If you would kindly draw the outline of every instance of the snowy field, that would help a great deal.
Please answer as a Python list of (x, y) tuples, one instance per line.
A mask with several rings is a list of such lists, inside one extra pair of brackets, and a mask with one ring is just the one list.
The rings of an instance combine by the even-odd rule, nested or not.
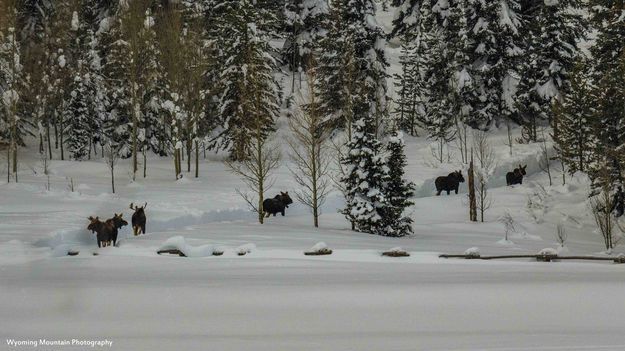
[[(491, 181), (493, 206), (486, 214), (486, 223), (470, 223), (467, 218), (466, 182), (457, 195), (434, 197), (433, 178), (463, 167), (456, 161), (435, 167), (428, 141), (421, 138), (409, 139), (406, 148), (409, 158), (408, 176), (418, 185), (413, 213), (415, 234), (409, 238), (393, 239), (351, 232), (337, 209), (342, 205), (339, 194), (332, 194), (321, 218), (321, 229), (315, 230), (308, 210), (297, 202), (287, 210), (287, 217), (271, 217), (261, 226), (233, 189), (242, 186), (214, 155), (201, 163), (201, 177), (174, 181), (169, 160), (149, 159), (149, 178), (130, 182), (129, 162), (118, 165), (118, 193), (112, 196), (106, 165), (102, 162), (52, 162), (51, 191), (45, 191), (46, 178), (32, 149), (23, 153), (20, 183), (0, 184), (0, 338), (5, 339), (66, 339), (111, 340), (115, 350), (194, 349), (243, 350), (625, 350), (625, 336), (621, 331), (625, 316), (625, 266), (602, 262), (565, 262), (541, 263), (528, 260), (487, 261), (439, 259), (439, 253), (461, 253), (471, 247), (479, 247), (482, 254), (535, 253), (544, 248), (556, 248), (556, 223), (563, 223), (569, 235), (565, 250), (572, 254), (603, 254), (602, 241), (588, 212), (586, 201), (587, 182), (581, 178), (568, 178), (564, 187), (556, 171), (552, 188), (538, 166), (539, 145), (516, 145), (513, 156), (509, 157), (503, 130), (490, 137), (497, 154), (497, 166)], [(111, 217), (115, 211), (131, 217), (130, 202), (147, 203), (147, 234), (135, 238), (127, 226), (120, 232), (120, 248), (97, 248), (95, 237), (86, 230), (87, 216)], [(181, 235), (191, 249), (214, 248), (225, 253), (221, 256), (186, 258), (155, 254), (166, 240)], [(528, 176), (521, 186), (505, 187), (504, 174), (519, 163), (528, 164)], [(270, 193), (297, 190), (286, 167), (282, 168)], [(503, 242), (504, 227), (496, 219), (507, 210), (513, 215), (518, 230)], [(526, 209), (527, 199), (541, 188), (546, 186), (541, 209), (535, 209), (533, 217)], [(322, 241), (335, 251), (331, 256), (311, 257), (302, 253)], [(409, 258), (384, 258), (380, 252), (399, 246), (411, 253)], [(242, 245), (252, 252), (242, 257), (235, 254)], [(65, 256), (70, 248), (80, 251), (79, 256)], [(11, 347), (3, 340), (1, 349), (23, 349), (28, 347)], [(68, 190), (68, 179), (73, 179), (75, 192)]]

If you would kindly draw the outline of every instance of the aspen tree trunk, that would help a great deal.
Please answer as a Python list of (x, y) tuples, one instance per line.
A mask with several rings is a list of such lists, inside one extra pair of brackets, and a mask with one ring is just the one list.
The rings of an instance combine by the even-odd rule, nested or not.
[(195, 178), (199, 178), (199, 144), (197, 140), (195, 140)]
[(475, 189), (475, 180), (474, 169), (473, 156), (473, 152), (471, 149), (471, 155), (469, 168), (468, 173), (468, 177), (469, 199), (469, 211), (470, 221), (477, 222), (477, 209)]

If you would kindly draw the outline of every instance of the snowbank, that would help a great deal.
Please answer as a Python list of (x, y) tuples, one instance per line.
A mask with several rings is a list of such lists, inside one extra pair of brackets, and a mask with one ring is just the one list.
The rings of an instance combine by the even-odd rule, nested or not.
[(187, 257), (205, 257), (212, 256), (216, 253), (218, 254), (224, 252), (222, 250), (215, 247), (216, 246), (210, 245), (192, 246), (186, 242), (186, 239), (182, 236), (175, 236), (168, 239), (159, 247), (158, 251), (165, 250), (178, 250), (183, 253)]

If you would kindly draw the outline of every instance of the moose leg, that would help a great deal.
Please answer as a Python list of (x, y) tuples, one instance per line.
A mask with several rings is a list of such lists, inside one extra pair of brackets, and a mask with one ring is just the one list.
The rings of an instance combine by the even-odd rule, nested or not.
[(285, 212), (284, 209), (281, 213), (282, 216), (285, 216)]
[(440, 196), (441, 192), (441, 190), (438, 190), (436, 194), (436, 196)]
[(101, 241), (99, 240), (97, 241), (98, 245), (98, 248), (102, 247), (101, 246)]
[(446, 190), (447, 195), (450, 195), (450, 190)]
[(146, 225), (144, 224), (141, 229), (142, 230), (142, 234), (146, 234)]
[(134, 236), (137, 236), (138, 234), (138, 226), (133, 226), (133, 232)]
[(458, 188), (455, 189), (455, 194), (458, 194)]

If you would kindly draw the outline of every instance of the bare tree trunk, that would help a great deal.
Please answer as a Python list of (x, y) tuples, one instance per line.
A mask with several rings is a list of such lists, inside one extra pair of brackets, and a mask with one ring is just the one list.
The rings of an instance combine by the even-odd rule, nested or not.
[(197, 140), (195, 140), (195, 178), (199, 178), (199, 144)]
[(476, 203), (475, 184), (474, 166), (473, 157), (473, 151), (471, 151), (470, 166), (469, 165), (468, 176), (469, 200), (469, 211), (470, 221), (477, 222), (477, 207)]
[(62, 116), (60, 119), (60, 146), (61, 156), (61, 160), (64, 160), (64, 119)]
[(191, 158), (192, 152), (192, 148), (193, 150), (192, 143), (193, 141), (189, 138), (186, 143), (187, 153), (187, 171), (188, 173), (191, 172), (191, 168), (192, 156)]
[(58, 151), (59, 145), (59, 141), (58, 122), (58, 115), (56, 115), (54, 119), (54, 126), (55, 144), (55, 149), (57, 149)]
[(52, 147), (51, 142), (50, 127), (49, 122), (47, 122), (46, 127), (47, 139), (48, 147), (49, 159), (52, 160)]
[(147, 150), (146, 150), (147, 148), (145, 144), (143, 147), (142, 153), (143, 155), (143, 178), (146, 178), (147, 176), (147, 154), (146, 156)]

